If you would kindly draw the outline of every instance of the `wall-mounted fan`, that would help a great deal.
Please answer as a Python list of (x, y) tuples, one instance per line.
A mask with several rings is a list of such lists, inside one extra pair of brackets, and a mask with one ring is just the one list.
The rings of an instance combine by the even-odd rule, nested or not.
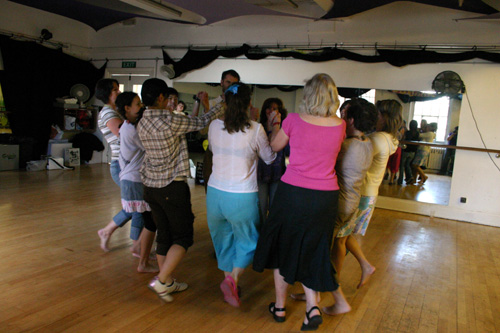
[(83, 106), (86, 101), (90, 98), (90, 92), (88, 88), (88, 87), (83, 84), (76, 84), (71, 87), (70, 92), (70, 96), (77, 99), (81, 107), (82, 106)]
[(443, 94), (452, 95), (459, 94), (465, 92), (465, 86), (463, 82), (458, 74), (452, 71), (445, 71), (438, 74), (435, 78), (432, 83), (432, 89), (436, 91), (439, 94)]
[(172, 63), (167, 65), (163, 65), (160, 67), (160, 71), (162, 75), (166, 76), (167, 78), (172, 79), (175, 77), (175, 71)]

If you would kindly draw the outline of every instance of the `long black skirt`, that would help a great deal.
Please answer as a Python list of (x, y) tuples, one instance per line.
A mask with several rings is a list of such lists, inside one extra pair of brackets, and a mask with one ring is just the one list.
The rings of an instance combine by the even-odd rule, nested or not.
[(337, 210), (338, 200), (338, 191), (323, 191), (307, 189), (280, 182), (273, 201), (268, 218), (262, 227), (261, 233), (254, 256), (253, 269), (261, 273), (264, 269), (274, 269), (278, 268), (287, 283), (292, 284), (298, 281), (313, 290), (322, 292), (336, 290), (339, 286), (336, 277), (336, 272), (330, 260), (330, 253)]

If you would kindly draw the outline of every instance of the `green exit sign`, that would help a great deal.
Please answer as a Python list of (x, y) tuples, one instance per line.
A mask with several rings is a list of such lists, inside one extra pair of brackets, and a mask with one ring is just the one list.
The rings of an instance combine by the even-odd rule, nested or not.
[(123, 61), (122, 64), (122, 68), (136, 68), (136, 62), (134, 61)]

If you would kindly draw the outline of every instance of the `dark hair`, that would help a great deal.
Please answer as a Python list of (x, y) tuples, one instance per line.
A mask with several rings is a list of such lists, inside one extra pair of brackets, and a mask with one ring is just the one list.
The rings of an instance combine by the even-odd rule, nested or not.
[(178, 105), (182, 104), (184, 106), (183, 111), (185, 111), (187, 106), (185, 102), (181, 101), (180, 102), (179, 100)]
[(157, 98), (162, 94), (166, 97), (168, 97), (167, 93), (168, 89), (168, 85), (163, 80), (156, 78), (152, 78), (145, 81), (142, 86), (141, 94), (141, 98), (145, 106), (153, 106), (156, 102)]
[(238, 81), (240, 81), (240, 77), (238, 73), (235, 70), (231, 69), (223, 72), (221, 76), (221, 80), (224, 80), (227, 75), (230, 75), (238, 79)]
[[(375, 105), (362, 98), (358, 98), (354, 99), (351, 99), (347, 105), (349, 105), (346, 112), (346, 119), (354, 119), (354, 127), (358, 130), (365, 133), (369, 133), (373, 131), (377, 122), (378, 118), (378, 111)], [(343, 105), (345, 107), (346, 102), (344, 102)]]
[(410, 132), (414, 133), (418, 133), (418, 122), (415, 120), (411, 120), (409, 124), (409, 128)]
[(177, 90), (171, 87), (168, 87), (167, 91), (166, 92), (165, 97), (167, 97), (171, 95), (173, 95), (179, 97), (179, 94)]
[(348, 99), (350, 100), (345, 100), (342, 104), (339, 109), (340, 112), (347, 107), (349, 107), (354, 101), (354, 99)]
[(106, 104), (109, 102), (109, 97), (113, 89), (113, 85), (115, 82), (118, 86), (119, 85), (118, 81), (114, 79), (108, 78), (103, 78), (105, 79), (100, 79), (97, 83), (95, 89), (95, 97), (99, 100)]
[(282, 100), (278, 98), (269, 98), (264, 101), (264, 102), (261, 109), (260, 118), (260, 122), (266, 129), (267, 123), (267, 117), (266, 110), (271, 107), (273, 103), (277, 104), (278, 108), (278, 112), (280, 113), (281, 117), (281, 121), (282, 121), (286, 118), (287, 114), (287, 110), (284, 108)]
[(139, 95), (134, 92), (126, 91), (128, 92), (124, 92), (119, 95), (118, 96), (115, 103), (117, 108), (118, 113), (125, 119), (127, 119), (126, 117), (126, 113), (125, 106), (131, 106), (132, 103), (134, 98)]
[(250, 87), (240, 82), (232, 84), (226, 91), (225, 96), (226, 107), (224, 115), (224, 129), (230, 133), (242, 131), (243, 133), (245, 128), (249, 128), (251, 125), (248, 110), (250, 104), (251, 94)]

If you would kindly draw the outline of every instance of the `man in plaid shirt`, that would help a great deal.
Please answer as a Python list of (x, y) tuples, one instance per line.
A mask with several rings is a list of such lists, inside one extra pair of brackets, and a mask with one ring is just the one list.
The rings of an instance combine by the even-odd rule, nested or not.
[(187, 142), (185, 134), (205, 127), (213, 120), (223, 115), (224, 107), (220, 104), (215, 106), (206, 114), (201, 117), (188, 117), (184, 115), (177, 115), (166, 109), (168, 103), (167, 84), (162, 80), (155, 78), (146, 80), (143, 84), (141, 94), (143, 103), (147, 107), (137, 127), (138, 134), (146, 151), (144, 160), (141, 170), (141, 175), (144, 186), (144, 198), (151, 207), (154, 220), (157, 225), (157, 255), (160, 271), (157, 277), (148, 285), (163, 300), (169, 302), (173, 300), (171, 293), (182, 291), (188, 287), (186, 283), (180, 283), (175, 281), (172, 276), (173, 271), (184, 256), (187, 250), (193, 243), (193, 228), (194, 216), (191, 209), (190, 192), (187, 182), (187, 178), (190, 174)]

